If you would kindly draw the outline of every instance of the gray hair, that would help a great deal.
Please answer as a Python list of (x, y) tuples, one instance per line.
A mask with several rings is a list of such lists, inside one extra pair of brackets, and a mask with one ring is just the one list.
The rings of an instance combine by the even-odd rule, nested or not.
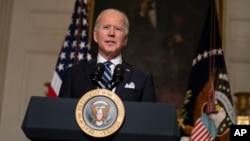
[(125, 13), (117, 9), (105, 9), (107, 10), (103, 10), (98, 16), (95, 21), (94, 30), (98, 30), (97, 29), (99, 25), (99, 22), (102, 15), (107, 12), (115, 12), (120, 14), (124, 17), (125, 23), (125, 32), (128, 36), (129, 32), (129, 22), (128, 18)]

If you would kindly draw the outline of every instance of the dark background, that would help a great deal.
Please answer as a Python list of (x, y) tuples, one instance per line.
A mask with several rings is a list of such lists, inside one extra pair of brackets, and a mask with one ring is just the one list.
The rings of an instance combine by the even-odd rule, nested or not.
[[(205, 17), (208, 7), (208, 0), (156, 0), (156, 5), (157, 27), (153, 27), (147, 18), (142, 18), (137, 14), (140, 4), (144, 0), (95, 0), (94, 11), (94, 15), (93, 19), (96, 19), (97, 15), (104, 9), (109, 8), (116, 8), (126, 13), (130, 22), (130, 33), (128, 41), (128, 45), (124, 48), (123, 55), (124, 59), (130, 63), (143, 69), (144, 69), (153, 74), (155, 82), (157, 97), (157, 102), (174, 103), (179, 108), (181, 108), (183, 101), (190, 71), (192, 66), (192, 60), (196, 50), (202, 27), (204, 23)], [(94, 58), (97, 53), (97, 47), (92, 38), (91, 48), (91, 52)], [(176, 40), (177, 37), (180, 40)]]

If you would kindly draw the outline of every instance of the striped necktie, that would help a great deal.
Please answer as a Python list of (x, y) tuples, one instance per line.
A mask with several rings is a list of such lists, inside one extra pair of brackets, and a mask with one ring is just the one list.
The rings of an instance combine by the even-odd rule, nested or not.
[(111, 87), (111, 83), (110, 82), (112, 78), (111, 72), (111, 68), (110, 67), (112, 64), (113, 63), (109, 61), (105, 61), (107, 62), (104, 62), (105, 67), (105, 71), (104, 72), (102, 78), (105, 82), (103, 89), (104, 88), (110, 89)]

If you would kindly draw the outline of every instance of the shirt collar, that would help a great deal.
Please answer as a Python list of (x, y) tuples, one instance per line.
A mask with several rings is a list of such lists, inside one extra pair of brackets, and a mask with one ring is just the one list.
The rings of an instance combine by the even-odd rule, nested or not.
[[(120, 55), (113, 59), (109, 60), (111, 62), (115, 65), (120, 64), (122, 64), (122, 58), (121, 53)], [(106, 59), (99, 54), (98, 53), (97, 59), (97, 63), (103, 63), (107, 61)]]

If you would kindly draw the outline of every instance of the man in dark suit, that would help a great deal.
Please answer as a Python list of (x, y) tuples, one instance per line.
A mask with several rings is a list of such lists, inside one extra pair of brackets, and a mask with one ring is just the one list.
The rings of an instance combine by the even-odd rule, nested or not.
[(107, 61), (111, 62), (111, 74), (113, 74), (115, 67), (119, 64), (121, 64), (124, 71), (122, 81), (115, 87), (110, 89), (115, 93), (124, 101), (140, 101), (155, 102), (156, 99), (155, 94), (154, 82), (151, 74), (147, 72), (129, 64), (123, 59), (121, 53), (123, 48), (127, 43), (129, 31), (129, 22), (127, 16), (122, 12), (115, 9), (108, 9), (101, 12), (97, 18), (95, 24), (93, 36), (95, 41), (98, 45), (98, 54), (96, 58), (88, 62), (83, 63), (72, 67), (66, 70), (65, 74), (59, 94), (59, 97), (64, 97), (79, 98), (83, 95), (89, 91), (103, 86), (101, 80), (97, 83), (101, 85), (96, 85), (96, 83), (92, 83), (91, 75), (96, 68), (97, 64), (106, 62)]

